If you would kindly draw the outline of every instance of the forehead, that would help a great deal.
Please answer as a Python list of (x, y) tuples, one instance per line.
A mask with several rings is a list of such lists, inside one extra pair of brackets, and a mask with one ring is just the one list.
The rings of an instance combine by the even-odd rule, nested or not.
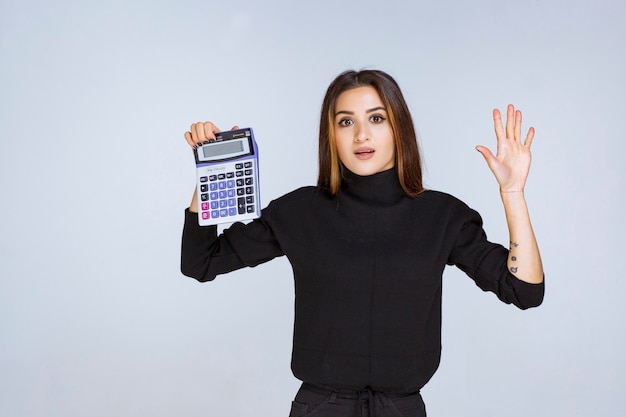
[(338, 97), (335, 104), (335, 108), (336, 112), (349, 110), (351, 111), (366, 110), (378, 107), (385, 107), (381, 98), (377, 91), (372, 86), (362, 86), (343, 91)]

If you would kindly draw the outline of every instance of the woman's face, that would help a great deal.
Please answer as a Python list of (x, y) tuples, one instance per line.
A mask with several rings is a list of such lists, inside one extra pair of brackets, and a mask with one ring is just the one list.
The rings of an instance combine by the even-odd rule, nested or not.
[(366, 176), (387, 170), (393, 167), (395, 162), (395, 146), (393, 134), (383, 102), (374, 88), (369, 86), (364, 86), (345, 91), (338, 97), (335, 106), (334, 127), (338, 156), (344, 166), (357, 175)]

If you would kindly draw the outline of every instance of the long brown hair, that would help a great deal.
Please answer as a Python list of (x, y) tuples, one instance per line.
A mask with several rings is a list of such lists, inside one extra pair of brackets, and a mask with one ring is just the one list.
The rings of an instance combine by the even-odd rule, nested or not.
[(423, 192), (421, 159), (414, 127), (411, 115), (405, 100), (397, 83), (389, 74), (379, 70), (368, 70), (356, 71), (350, 70), (342, 73), (330, 84), (323, 101), (320, 120), (319, 143), (319, 172), (317, 185), (335, 195), (339, 191), (341, 184), (341, 173), (344, 168), (338, 156), (335, 135), (334, 121), (336, 99), (346, 90), (366, 86), (371, 86), (377, 91), (386, 109), (394, 137), (395, 147), (395, 164), (400, 184), (406, 193), (411, 196), (415, 196)]

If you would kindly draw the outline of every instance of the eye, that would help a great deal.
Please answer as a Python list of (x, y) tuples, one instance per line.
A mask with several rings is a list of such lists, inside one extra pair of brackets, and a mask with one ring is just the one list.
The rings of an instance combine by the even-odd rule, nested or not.
[(371, 115), (370, 121), (374, 123), (381, 123), (385, 121), (387, 119), (381, 115), (373, 115), (372, 117)]
[(343, 119), (341, 119), (338, 123), (338, 125), (344, 127), (349, 126), (353, 124), (353, 122), (351, 119), (345, 118)]

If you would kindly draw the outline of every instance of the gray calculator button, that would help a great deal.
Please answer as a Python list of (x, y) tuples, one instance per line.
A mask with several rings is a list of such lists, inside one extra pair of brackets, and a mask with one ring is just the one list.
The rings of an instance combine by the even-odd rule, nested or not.
[(237, 203), (238, 213), (240, 214), (244, 214), (246, 210), (245, 209), (245, 198), (241, 197), (239, 198), (238, 199), (238, 205)]

